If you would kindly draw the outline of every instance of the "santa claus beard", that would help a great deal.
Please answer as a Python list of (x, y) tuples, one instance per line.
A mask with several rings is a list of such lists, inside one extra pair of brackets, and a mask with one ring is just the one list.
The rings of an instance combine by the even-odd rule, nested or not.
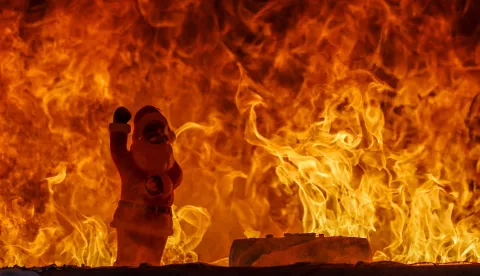
[(152, 144), (145, 140), (140, 139), (134, 141), (131, 146), (130, 150), (134, 161), (139, 168), (145, 172), (150, 175), (159, 175), (164, 173), (173, 166), (174, 162), (173, 150), (170, 144), (166, 143), (156, 144)]

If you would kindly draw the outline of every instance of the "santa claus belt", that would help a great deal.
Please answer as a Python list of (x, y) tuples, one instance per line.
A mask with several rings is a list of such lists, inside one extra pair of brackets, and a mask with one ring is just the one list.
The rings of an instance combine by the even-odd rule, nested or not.
[(159, 213), (172, 214), (172, 210), (171, 207), (158, 206), (152, 205), (140, 204), (122, 200), (119, 201), (119, 206), (128, 207), (130, 207), (136, 209), (141, 209), (154, 213)]

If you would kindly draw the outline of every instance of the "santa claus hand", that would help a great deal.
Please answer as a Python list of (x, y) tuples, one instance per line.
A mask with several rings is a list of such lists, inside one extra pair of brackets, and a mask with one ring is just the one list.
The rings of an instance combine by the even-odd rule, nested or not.
[(122, 123), (127, 124), (129, 120), (130, 120), (132, 116), (128, 109), (124, 107), (119, 107), (115, 110), (114, 117), (114, 123)]
[(149, 177), (145, 183), (144, 182), (146, 192), (150, 196), (154, 197), (158, 196), (163, 197), (169, 196), (173, 189), (173, 184), (169, 177), (165, 174), (160, 174), (162, 175), (157, 175)]
[(163, 182), (160, 176), (151, 176), (145, 183), (145, 188), (147, 192), (150, 196), (154, 196), (158, 195), (163, 192)]

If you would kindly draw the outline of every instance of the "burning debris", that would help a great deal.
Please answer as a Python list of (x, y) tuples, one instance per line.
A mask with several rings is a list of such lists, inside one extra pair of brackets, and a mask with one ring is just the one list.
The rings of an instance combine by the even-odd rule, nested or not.
[(270, 235), (263, 239), (245, 239), (235, 240), (232, 245), (230, 252), (229, 262), (230, 266), (253, 266), (257, 267), (289, 265), (299, 263), (347, 264), (355, 264), (361, 262), (372, 262), (372, 257), (371, 250), (367, 239), (363, 238), (337, 237), (326, 237), (312, 233), (306, 234), (286, 234), (281, 238), (277, 238)]

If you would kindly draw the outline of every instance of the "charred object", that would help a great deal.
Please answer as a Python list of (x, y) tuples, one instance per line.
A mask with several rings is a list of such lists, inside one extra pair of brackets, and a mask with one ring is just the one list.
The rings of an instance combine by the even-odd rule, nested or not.
[(272, 235), (268, 235), (264, 238), (258, 238), (240, 239), (234, 240), (230, 250), (229, 263), (230, 266), (252, 266), (259, 267), (288, 265), (298, 263), (350, 264), (355, 264), (359, 262), (372, 262), (372, 255), (370, 246), (367, 238), (347, 237), (327, 237), (313, 233), (297, 234), (287, 233), (282, 237), (275, 237)]

